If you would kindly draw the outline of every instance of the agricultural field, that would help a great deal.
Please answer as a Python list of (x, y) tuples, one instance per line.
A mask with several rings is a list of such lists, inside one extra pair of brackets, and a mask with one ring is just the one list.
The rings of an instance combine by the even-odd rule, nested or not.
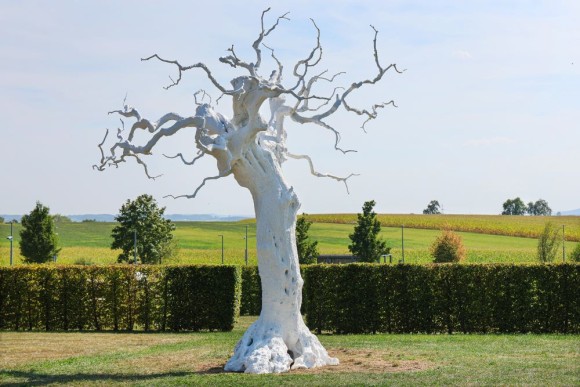
[(361, 385), (401, 385), (406, 386), (429, 385), (577, 385), (580, 378), (580, 344), (576, 335), (531, 335), (525, 334), (503, 335), (436, 335), (416, 334), (410, 335), (388, 334), (364, 335), (318, 335), (321, 341), (331, 355), (339, 358), (341, 364), (310, 370), (298, 370), (276, 375), (250, 375), (224, 372), (223, 367), (236, 343), (256, 316), (242, 316), (232, 332), (162, 333), (42, 332), (0, 332), (0, 385), (46, 385), (50, 384), (148, 386), (187, 385), (252, 386), (275, 385), (331, 385), (338, 386)]
[[(221, 239), (220, 235), (224, 235), (224, 262), (231, 264), (245, 264), (245, 232), (248, 227), (248, 264), (253, 265), (257, 264), (256, 254), (255, 221), (247, 220), (238, 222), (176, 222), (174, 236), (176, 248), (175, 255), (164, 262), (177, 264), (186, 263), (209, 264), (221, 264)], [(116, 262), (119, 251), (110, 250), (110, 236), (114, 223), (93, 222), (79, 223), (58, 222), (57, 231), (62, 249), (58, 257), (58, 262), (68, 264), (107, 264)], [(460, 232), (467, 250), (467, 262), (475, 263), (494, 262), (519, 263), (536, 261), (537, 239), (469, 232)], [(309, 215), (310, 219), (315, 221), (310, 230), (311, 238), (319, 242), (319, 250), (321, 254), (348, 254), (349, 234), (353, 232), (353, 224), (347, 222), (348, 218), (355, 222), (356, 215)], [(438, 227), (445, 223), (448, 217), (461, 219), (460, 216), (406, 216), (393, 215), (392, 225), (397, 220), (417, 218), (416, 223), (423, 218), (430, 220), (433, 230), (422, 227), (412, 228), (406, 223), (404, 230), (404, 260), (408, 263), (423, 263), (430, 262), (429, 247), (440, 232)], [(403, 259), (402, 228), (384, 226), (381, 235), (392, 248), (393, 263)], [(0, 227), (0, 265), (9, 265), (9, 242), (5, 238), (10, 232), (10, 226), (3, 223)], [(481, 216), (471, 217), (474, 222), (490, 222), (490, 218), (497, 219), (516, 218), (510, 222), (504, 221), (503, 227), (516, 227), (517, 218), (527, 220), (534, 217), (496, 217)], [(569, 240), (574, 229), (574, 221), (580, 222), (580, 217), (553, 217), (554, 221), (559, 220), (566, 220), (566, 235)], [(20, 224), (14, 224), (14, 263), (22, 262), (19, 252), (19, 236)], [(566, 243), (566, 252), (571, 252), (576, 243), (570, 241)], [(531, 227), (535, 223), (525, 223), (523, 227)], [(392, 215), (380, 215), (381, 220)]]
[[(443, 215), (389, 214), (378, 214), (377, 217), (383, 227), (399, 227), (403, 225), (408, 228), (440, 230), (446, 228), (456, 231), (460, 231), (485, 234), (537, 238), (548, 221), (560, 227), (565, 226), (566, 239), (570, 241), (580, 241), (580, 216), (524, 216), (480, 215)], [(355, 224), (357, 220), (357, 214), (312, 214), (308, 216), (311, 221), (318, 223)]]

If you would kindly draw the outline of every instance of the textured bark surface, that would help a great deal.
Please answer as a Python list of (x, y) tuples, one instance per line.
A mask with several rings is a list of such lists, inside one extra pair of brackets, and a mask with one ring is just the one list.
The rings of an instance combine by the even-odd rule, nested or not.
[(259, 270), (262, 281), (262, 310), (259, 318), (247, 331), (235, 347), (234, 354), (226, 365), (225, 370), (258, 373), (285, 372), (293, 368), (311, 368), (319, 366), (338, 364), (338, 360), (330, 357), (325, 349), (305, 325), (300, 312), (303, 281), (300, 274), (295, 239), (295, 225), (297, 212), (300, 206), (297, 196), (284, 180), (277, 160), (269, 149), (254, 144), (247, 149), (243, 162), (239, 162), (234, 168), (234, 176), (240, 185), (249, 188), (254, 201), (257, 226), (257, 243)]
[[(178, 158), (188, 166), (208, 154), (217, 160), (218, 175), (206, 177), (193, 193), (171, 197), (194, 198), (206, 182), (232, 175), (240, 185), (250, 191), (253, 199), (257, 225), (257, 250), (259, 270), (262, 282), (262, 310), (259, 319), (250, 327), (236, 346), (232, 357), (225, 366), (225, 370), (255, 373), (285, 372), (291, 369), (316, 367), (338, 364), (338, 360), (330, 356), (304, 323), (300, 311), (303, 281), (300, 275), (295, 238), (295, 223), (300, 204), (296, 194), (283, 178), (281, 166), (289, 158), (307, 160), (312, 174), (319, 177), (327, 177), (346, 183), (354, 174), (342, 177), (316, 171), (309, 155), (293, 155), (287, 150), (285, 120), (301, 124), (314, 124), (333, 133), (335, 137), (335, 149), (346, 153), (351, 151), (339, 148), (340, 133), (324, 120), (341, 108), (366, 118), (362, 127), (377, 116), (377, 109), (395, 105), (393, 101), (373, 105), (370, 110), (354, 108), (347, 103), (346, 96), (363, 86), (377, 83), (389, 69), (399, 72), (394, 63), (384, 68), (379, 63), (376, 45), (377, 32), (374, 28), (374, 57), (378, 72), (374, 78), (353, 83), (339, 95), (336, 87), (330, 96), (318, 96), (312, 91), (318, 82), (332, 82), (340, 73), (326, 79), (326, 71), (313, 75), (308, 74), (321, 60), (320, 31), (313, 21), (317, 34), (316, 43), (306, 59), (300, 60), (293, 66), (291, 87), (284, 87), (282, 80), (283, 67), (270, 48), (271, 56), (277, 67), (267, 79), (259, 75), (262, 58), (263, 41), (283, 20), (287, 20), (286, 14), (277, 18), (270, 28), (263, 27), (267, 10), (262, 13), (260, 34), (252, 46), (256, 55), (255, 62), (245, 62), (237, 56), (232, 45), (228, 56), (220, 58), (221, 62), (249, 73), (231, 80), (231, 89), (222, 86), (203, 62), (183, 67), (178, 61), (161, 58), (156, 54), (141, 60), (148, 61), (153, 59), (176, 66), (178, 75), (167, 88), (180, 84), (183, 72), (193, 69), (201, 69), (223, 96), (231, 97), (234, 116), (230, 119), (215, 111), (211, 103), (197, 102), (200, 95), (202, 100), (208, 95), (204, 90), (195, 94), (197, 107), (194, 116), (183, 117), (176, 113), (169, 113), (154, 121), (143, 118), (137, 110), (125, 104), (122, 109), (109, 112), (134, 121), (129, 130), (124, 125), (117, 130), (117, 140), (106, 152), (103, 148), (109, 133), (108, 129), (99, 148), (101, 152), (101, 160), (94, 168), (101, 171), (111, 166), (117, 167), (131, 158), (141, 165), (149, 178), (155, 179), (144, 160), (160, 140), (188, 128), (194, 128), (197, 153), (189, 162), (182, 153), (165, 157)], [(151, 135), (145, 144), (136, 143), (134, 137), (136, 130), (147, 130)], [(270, 106), (270, 118), (267, 122), (260, 114), (260, 108), (267, 100)]]

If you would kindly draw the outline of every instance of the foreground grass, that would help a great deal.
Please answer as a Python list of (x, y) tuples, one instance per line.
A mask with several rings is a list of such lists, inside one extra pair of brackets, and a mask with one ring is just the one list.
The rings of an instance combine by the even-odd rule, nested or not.
[[(245, 231), (248, 226), (248, 260), (250, 265), (257, 265), (256, 251), (255, 220), (239, 222), (177, 222), (174, 234), (177, 246), (176, 255), (165, 262), (176, 264), (221, 264), (221, 239), (220, 235), (224, 235), (224, 262), (230, 264), (245, 264)], [(58, 257), (58, 263), (69, 264), (81, 263), (104, 264), (115, 263), (120, 251), (110, 250), (111, 234), (114, 223), (88, 222), (90, 223), (59, 223), (57, 227), (62, 250)], [(461, 232), (467, 251), (467, 263), (528, 263), (537, 261), (536, 254), (537, 239), (465, 232)], [(344, 223), (314, 223), (310, 230), (311, 239), (319, 241), (319, 250), (321, 254), (349, 254), (348, 247), (350, 243), (349, 234), (353, 232), (353, 225)], [(426, 263), (432, 261), (428, 248), (439, 234), (440, 230), (418, 229), (406, 227), (404, 231), (405, 263)], [(381, 236), (391, 247), (395, 263), (403, 258), (400, 227), (382, 227)], [(9, 265), (9, 242), (5, 240), (0, 245), (0, 265)], [(14, 226), (14, 262), (20, 263), (19, 239), (20, 223)], [(4, 224), (0, 226), (0, 236), (9, 234), (9, 225)], [(566, 242), (566, 250), (569, 254), (577, 242)], [(580, 218), (570, 217), (558, 217), (558, 219), (577, 220), (580, 224)], [(519, 218), (503, 216), (498, 218)], [(534, 217), (525, 217), (526, 220)], [(559, 253), (558, 260), (562, 259)], [(491, 218), (479, 216), (478, 218)]]
[(0, 332), (0, 384), (25, 385), (67, 384), (72, 385), (253, 385), (432, 385), (578, 385), (580, 378), (580, 341), (578, 336), (566, 335), (321, 335), (320, 339), (332, 355), (340, 357), (341, 365), (306, 371), (295, 371), (280, 375), (248, 375), (223, 372), (223, 367), (235, 344), (254, 317), (243, 317), (233, 332), (225, 333), (62, 333)]

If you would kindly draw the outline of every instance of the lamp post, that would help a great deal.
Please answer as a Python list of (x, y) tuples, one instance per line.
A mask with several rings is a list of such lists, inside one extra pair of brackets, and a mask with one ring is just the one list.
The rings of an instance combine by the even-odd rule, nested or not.
[(134, 229), (134, 263), (136, 266), (137, 262), (137, 231), (138, 230)]
[(404, 225), (402, 225), (401, 229), (401, 233), (402, 251), (402, 263), (404, 263), (405, 256), (404, 251)]
[(220, 236), (221, 238), (221, 260), (222, 266), (224, 263), (224, 238), (223, 234), (221, 234), (217, 236)]
[(14, 265), (13, 264), (13, 221), (11, 221), (10, 224), (10, 236), (7, 237), (7, 238), (10, 242), (10, 266)]
[(562, 237), (563, 255), (563, 262), (565, 262), (566, 253), (565, 252), (565, 225), (562, 225)]
[(248, 225), (246, 225), (245, 228), (245, 264), (247, 267), (248, 263)]

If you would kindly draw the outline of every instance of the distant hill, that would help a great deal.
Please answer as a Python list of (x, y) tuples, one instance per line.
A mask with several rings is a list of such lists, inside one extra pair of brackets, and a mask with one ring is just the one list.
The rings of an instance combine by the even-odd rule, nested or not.
[(564, 216), (580, 216), (580, 209), (576, 209), (574, 210), (564, 211), (560, 211), (560, 214)]
[[(252, 216), (244, 216), (230, 215), (226, 216), (211, 214), (166, 214), (166, 218), (176, 222), (183, 221), (204, 221), (208, 222), (223, 221), (237, 221), (254, 217)], [(74, 222), (81, 222), (84, 220), (94, 220), (98, 222), (114, 222), (116, 215), (108, 214), (83, 214), (79, 215), (65, 215)], [(22, 215), (0, 215), (2, 217), (8, 222), (12, 220), (16, 220), (20, 222)]]

